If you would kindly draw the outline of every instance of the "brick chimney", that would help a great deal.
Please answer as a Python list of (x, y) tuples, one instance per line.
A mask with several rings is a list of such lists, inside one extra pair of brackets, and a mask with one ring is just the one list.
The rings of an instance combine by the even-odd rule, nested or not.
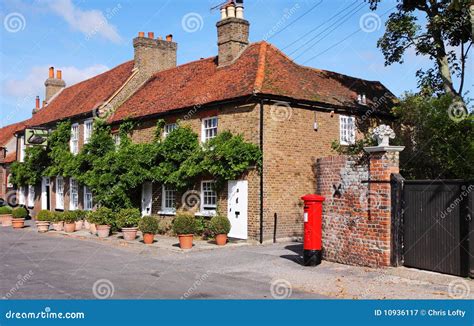
[(237, 58), (240, 54), (249, 44), (249, 27), (250, 25), (248, 21), (244, 19), (244, 13), (243, 0), (229, 0), (226, 4), (221, 7), (221, 20), (216, 24), (218, 36), (218, 66), (224, 66), (230, 64), (233, 60)]
[(34, 114), (40, 110), (40, 100), (39, 96), (36, 96), (35, 103), (35, 107), (32, 111), (33, 115)]
[(62, 74), (61, 70), (57, 70), (57, 74), (55, 78), (54, 73), (54, 67), (50, 67), (49, 70), (49, 77), (44, 83), (46, 88), (45, 93), (45, 100), (48, 104), (50, 100), (50, 99), (60, 91), (66, 86), (65, 82), (62, 79)]
[(139, 32), (139, 35), (133, 40), (135, 68), (139, 69), (140, 74), (151, 75), (157, 72), (175, 67), (177, 64), (177, 43), (173, 42), (172, 35), (168, 35), (164, 41), (161, 37), (154, 39), (154, 32), (149, 32), (146, 38), (144, 32)]

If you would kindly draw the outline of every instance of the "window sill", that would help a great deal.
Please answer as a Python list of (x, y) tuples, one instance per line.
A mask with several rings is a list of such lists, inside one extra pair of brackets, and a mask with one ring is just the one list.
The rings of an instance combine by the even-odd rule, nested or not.
[(176, 214), (176, 212), (170, 211), (158, 211), (158, 215), (171, 216), (175, 216)]
[(197, 212), (196, 211), (195, 216), (202, 217), (212, 217), (217, 215), (216, 211), (200, 211), (202, 212)]

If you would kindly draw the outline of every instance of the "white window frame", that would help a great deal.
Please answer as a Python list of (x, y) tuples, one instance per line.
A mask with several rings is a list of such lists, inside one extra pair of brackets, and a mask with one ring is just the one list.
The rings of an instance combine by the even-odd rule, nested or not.
[(20, 162), (24, 162), (25, 161), (26, 151), (25, 136), (20, 136), (20, 155), (19, 160)]
[(24, 206), (26, 205), (27, 195), (27, 188), (25, 186), (21, 186), (19, 189), (19, 204)]
[(70, 151), (75, 155), (79, 153), (79, 125), (78, 123), (74, 123), (71, 127), (70, 146)]
[(170, 123), (165, 125), (163, 129), (163, 138), (165, 138), (174, 130), (178, 127), (176, 123)]
[(33, 185), (28, 185), (27, 192), (28, 190), (27, 197), (27, 204), (28, 208), (34, 208), (35, 204), (35, 186)]
[[(214, 180), (204, 180), (202, 181), (201, 182), (201, 195), (200, 202), (201, 206), (200, 208), (201, 214), (206, 215), (214, 215), (216, 214), (217, 204), (217, 193), (214, 188), (215, 182)], [(215, 199), (215, 204), (210, 204), (206, 203), (206, 198), (209, 197), (214, 197)]]
[(64, 178), (61, 176), (57, 176), (55, 181), (56, 185), (55, 189), (56, 195), (56, 209), (64, 210)]
[(93, 131), (93, 120), (91, 119), (84, 121), (84, 137), (83, 135), (84, 144), (87, 144), (89, 141)]
[(356, 130), (355, 121), (355, 117), (349, 116), (341, 115), (339, 116), (340, 128), (340, 144), (343, 145), (351, 145), (355, 144), (355, 138)]
[[(216, 137), (218, 132), (218, 117), (216, 116), (212, 116), (214, 117), (210, 117), (202, 119), (201, 130), (201, 143), (205, 143), (209, 140)], [(215, 126), (213, 125), (212, 121), (215, 121)]]
[(113, 135), (113, 139), (115, 146), (115, 147), (119, 147), (121, 142), (121, 140), (120, 133), (114, 133)]
[[(163, 214), (175, 214), (176, 212), (176, 190), (170, 186), (162, 185), (162, 198), (161, 209), (160, 213)], [(171, 206), (167, 205), (170, 201), (171, 199), (172, 204)], [(172, 198), (170, 199), (169, 197), (171, 194)]]
[(92, 193), (88, 187), (86, 186), (83, 187), (84, 197), (83, 195), (84, 209), (86, 211), (91, 211), (93, 208), (93, 197)]
[(70, 186), (69, 190), (70, 196), (69, 210), (73, 211), (78, 209), (79, 203), (79, 186), (77, 180), (73, 179), (75, 178), (70, 178), (70, 182), (69, 186)]

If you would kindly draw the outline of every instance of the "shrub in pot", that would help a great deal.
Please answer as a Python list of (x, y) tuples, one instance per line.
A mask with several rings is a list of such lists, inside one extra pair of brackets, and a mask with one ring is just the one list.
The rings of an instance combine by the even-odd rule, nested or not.
[(104, 207), (100, 207), (95, 211), (89, 213), (88, 218), (91, 223), (95, 224), (97, 231), (97, 235), (102, 238), (108, 237), (110, 234), (110, 228), (114, 221), (114, 214), (112, 210), (108, 208)]
[(156, 217), (150, 216), (145, 216), (140, 220), (139, 224), (139, 228), (140, 230), (143, 234), (143, 240), (145, 244), (152, 244), (154, 240), (154, 236), (160, 231), (160, 225), (159, 221)]
[(183, 249), (191, 249), (193, 245), (193, 236), (196, 231), (196, 220), (193, 213), (188, 212), (177, 212), (176, 218), (174, 219), (172, 227), (175, 234), (177, 234), (179, 238), (180, 248)]
[(42, 210), (37, 214), (36, 219), (36, 224), (38, 232), (43, 233), (43, 232), (47, 232), (49, 230), (50, 224), (53, 218), (52, 217), (53, 213), (48, 210)]
[(51, 220), (52, 226), (55, 231), (63, 231), (64, 229), (64, 222), (63, 213), (61, 212), (52, 212), (51, 216)]
[(71, 233), (75, 231), (76, 213), (75, 215), (74, 211), (67, 211), (62, 214), (62, 215), (64, 223), (64, 231), (68, 233)]
[(231, 223), (227, 217), (219, 214), (220, 215), (213, 216), (210, 222), (210, 228), (215, 237), (215, 242), (216, 240), (217, 245), (225, 245), (227, 242), (227, 235), (230, 231), (231, 227)]
[(130, 208), (128, 209), (123, 209), (118, 212), (117, 217), (117, 226), (121, 229), (123, 234), (123, 238), (127, 241), (131, 241), (135, 240), (137, 233), (139, 224), (141, 220), (141, 213), (139, 209)]
[(17, 207), (19, 208), (15, 208), (12, 212), (12, 224), (13, 228), (18, 229), (22, 228), (24, 227), (25, 219), (28, 215), (28, 214), (27, 210), (23, 207)]
[(3, 206), (1, 207), (0, 208), (0, 217), (1, 223), (3, 227), (11, 226), (12, 224), (12, 208), (8, 206)]
[(77, 210), (73, 212), (76, 216), (75, 225), (75, 230), (78, 231), (82, 230), (84, 222), (84, 220), (86, 216), (86, 212), (81, 210)]

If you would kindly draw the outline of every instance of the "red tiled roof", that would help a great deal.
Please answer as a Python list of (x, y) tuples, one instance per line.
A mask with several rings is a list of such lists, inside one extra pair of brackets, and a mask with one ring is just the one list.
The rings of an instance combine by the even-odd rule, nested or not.
[(0, 128), (0, 147), (6, 145), (10, 139), (14, 137), (14, 134), (18, 131), (22, 130), (25, 127), (28, 120), (20, 122), (14, 124), (8, 125), (4, 127)]
[[(332, 72), (305, 67), (294, 63), (280, 51), (266, 42), (261, 42), (250, 45), (234, 63), (226, 67), (218, 68), (215, 57), (200, 60), (157, 73), (151, 78), (131, 97), (119, 108), (111, 118), (110, 122), (120, 121), (127, 118), (136, 118), (214, 102), (246, 96), (251, 96), (256, 93), (288, 97), (294, 99), (354, 108), (362, 108), (357, 102), (357, 94), (366, 94), (368, 108), (374, 105), (373, 98), (387, 97), (387, 102), (393, 101), (394, 95), (379, 82), (367, 81)], [(388, 103), (380, 103), (377, 109), (382, 111)]]
[(90, 112), (109, 98), (119, 89), (132, 73), (134, 64), (133, 60), (124, 63), (108, 71), (94, 77), (71, 86), (64, 89), (44, 108), (37, 112), (29, 121), (28, 126), (38, 126), (66, 118), (71, 117)]
[(16, 161), (16, 151), (12, 152), (11, 152), (7, 154), (3, 162), (4, 163), (12, 163)]

